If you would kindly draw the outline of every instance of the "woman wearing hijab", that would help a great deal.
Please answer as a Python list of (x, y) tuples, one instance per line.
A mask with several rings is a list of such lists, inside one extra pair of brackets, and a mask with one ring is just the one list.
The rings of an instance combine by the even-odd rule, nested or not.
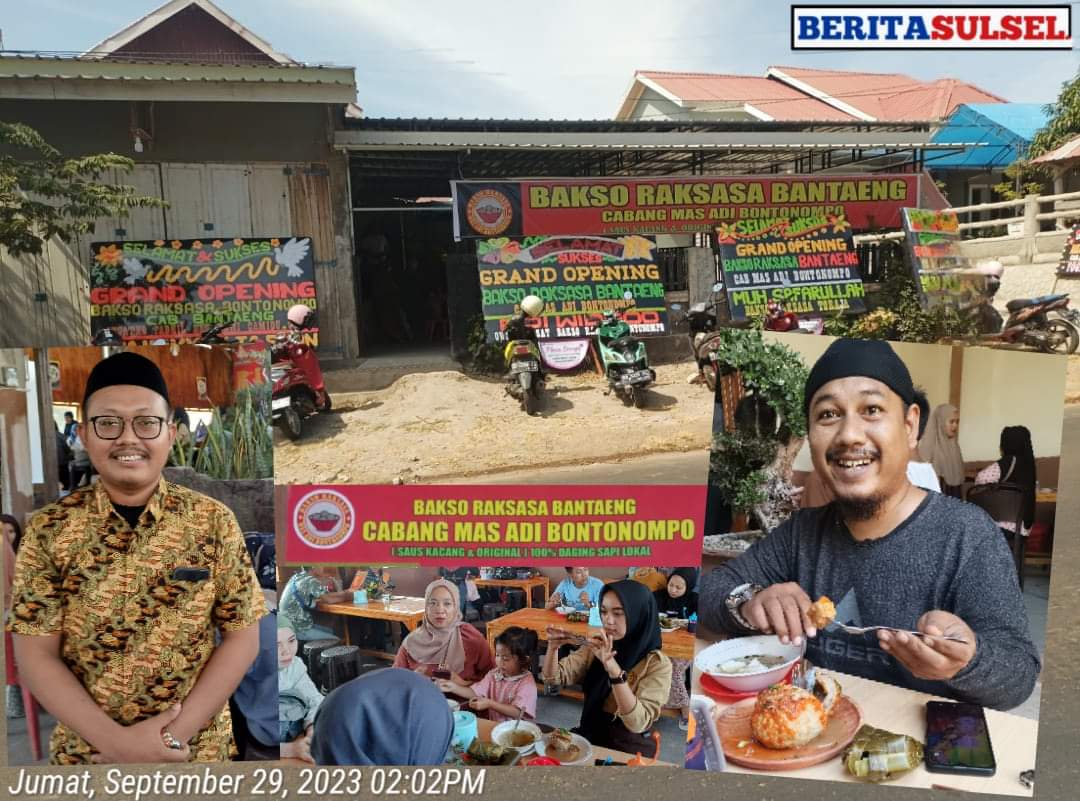
[(449, 748), (453, 733), (453, 717), (445, 698), (432, 682), (414, 672), (393, 668), (385, 668), (365, 674), (342, 685), (325, 697), (316, 716), (310, 751), (317, 765), (348, 766), (383, 765), (432, 766), (442, 764)]
[[(1000, 446), (1001, 458), (980, 471), (975, 480), (975, 484), (1006, 483), (1017, 485), (1023, 489), (1022, 512), (1022, 536), (1027, 536), (1034, 522), (1036, 486), (1036, 470), (1030, 431), (1025, 426), (1008, 426), (1001, 431)], [(1010, 536), (1015, 535), (1015, 521), (997, 521), (999, 526)]]
[(943, 494), (960, 497), (962, 485), (965, 477), (964, 462), (958, 442), (959, 416), (957, 408), (950, 404), (942, 404), (935, 408), (930, 417), (925, 436), (919, 443), (919, 450), (923, 462), (931, 462), (940, 480)]
[[(396, 655), (393, 667), (404, 668), (450, 681), (461, 686), (469, 686), (483, 678), (495, 665), (486, 639), (479, 631), (463, 620), (457, 585), (442, 578), (430, 583), (425, 591), (425, 612), (423, 621), (419, 627), (406, 637)], [(436, 671), (449, 671), (450, 675), (436, 675)]]
[[(693, 590), (698, 581), (699, 570), (689, 567), (681, 567), (675, 569), (668, 578), (666, 586), (654, 594), (660, 614), (665, 614), (672, 618), (686, 619), (697, 613), (698, 601), (698, 593)], [(664, 707), (680, 710), (680, 728), (685, 730), (688, 726), (690, 701), (688, 685), (690, 660), (672, 658), (672, 677), (670, 694)]]
[(580, 723), (575, 731), (595, 745), (656, 758), (656, 743), (644, 735), (656, 722), (669, 695), (672, 678), (672, 663), (661, 651), (661, 635), (655, 598), (645, 585), (633, 580), (623, 580), (605, 586), (600, 596), (600, 610), (603, 629), (566, 657), (556, 662), (559, 647), (575, 641), (565, 630), (548, 627), (548, 646), (542, 672), (546, 682), (564, 684), (581, 684), (585, 695)]

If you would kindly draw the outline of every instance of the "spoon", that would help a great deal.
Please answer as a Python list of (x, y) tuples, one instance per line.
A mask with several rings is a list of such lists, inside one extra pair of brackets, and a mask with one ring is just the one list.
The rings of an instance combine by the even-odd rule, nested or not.
[(517, 729), (518, 725), (520, 722), (524, 713), (524, 708), (520, 708), (514, 727), (512, 729), (512, 735)]

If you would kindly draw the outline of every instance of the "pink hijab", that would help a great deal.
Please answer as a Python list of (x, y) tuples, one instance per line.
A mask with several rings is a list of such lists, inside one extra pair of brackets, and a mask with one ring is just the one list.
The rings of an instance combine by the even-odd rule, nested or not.
[[(402, 645), (412, 659), (422, 664), (446, 665), (452, 671), (460, 675), (465, 667), (466, 655), (460, 627), (465, 623), (461, 615), (459, 591), (456, 585), (444, 579), (437, 579), (429, 584), (425, 591), (425, 604), (424, 619), (420, 626), (406, 637)], [(440, 629), (435, 627), (428, 618), (428, 603), (434, 590), (443, 587), (450, 593), (454, 606), (454, 616), (445, 628)]]

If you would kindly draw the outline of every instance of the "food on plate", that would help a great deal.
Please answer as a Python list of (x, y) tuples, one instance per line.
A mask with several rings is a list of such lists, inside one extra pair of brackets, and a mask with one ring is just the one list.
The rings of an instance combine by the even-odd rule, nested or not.
[(769, 749), (783, 749), (798, 748), (812, 741), (822, 733), (828, 721), (828, 714), (822, 702), (811, 693), (801, 688), (790, 685), (773, 685), (759, 693), (750, 721), (751, 731), (755, 740)]
[(566, 618), (567, 622), (576, 622), (587, 623), (589, 619), (589, 616), (587, 612), (575, 611), (567, 614)]
[(470, 764), (485, 765), (498, 765), (503, 762), (514, 753), (511, 749), (491, 742), (483, 742), (477, 738), (473, 740), (465, 753)]
[(659, 623), (662, 629), (667, 630), (672, 630), (678, 627), (677, 620), (662, 614), (659, 617)]
[(826, 596), (821, 596), (812, 605), (808, 611), (807, 614), (812, 624), (819, 629), (823, 629), (832, 623), (836, 616), (836, 611), (834, 603)]
[(546, 755), (564, 762), (573, 762), (581, 756), (581, 749), (574, 741), (571, 733), (565, 727), (556, 730), (549, 735), (546, 750)]
[(843, 762), (848, 772), (853, 776), (874, 782), (885, 781), (916, 767), (922, 762), (924, 747), (922, 743), (910, 736), (897, 734), (863, 724), (857, 732), (854, 739), (843, 753)]
[(827, 714), (831, 712), (842, 693), (842, 688), (838, 681), (831, 676), (823, 674), (819, 671), (815, 671), (811, 692), (822, 704)]
[(509, 739), (511, 746), (517, 748), (524, 748), (531, 745), (535, 741), (536, 737), (533, 731), (525, 729), (519, 729), (510, 733), (505, 739)]
[(774, 668), (788, 661), (788, 657), (771, 655), (752, 654), (725, 661), (717, 666), (714, 672), (734, 675), (739, 674), (754, 673)]

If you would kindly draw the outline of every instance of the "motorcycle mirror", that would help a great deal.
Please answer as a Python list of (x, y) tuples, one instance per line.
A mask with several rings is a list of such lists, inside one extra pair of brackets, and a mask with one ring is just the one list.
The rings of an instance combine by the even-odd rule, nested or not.
[(714, 293), (719, 292), (723, 290), (723, 282), (717, 282), (712, 286), (712, 290)]

